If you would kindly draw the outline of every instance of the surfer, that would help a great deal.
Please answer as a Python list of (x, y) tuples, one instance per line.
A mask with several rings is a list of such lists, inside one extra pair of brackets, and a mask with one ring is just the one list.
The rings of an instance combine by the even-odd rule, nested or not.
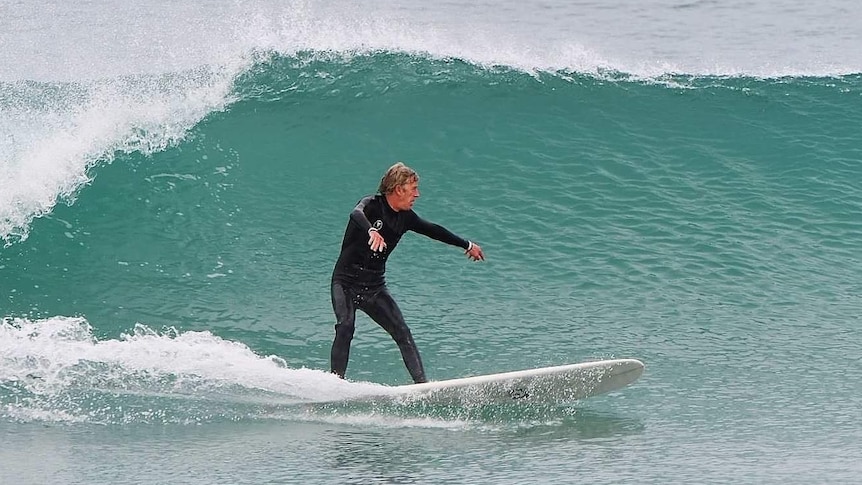
[(422, 219), (412, 209), (415, 201), (419, 196), (419, 178), (416, 172), (399, 161), (387, 170), (381, 180), (377, 195), (366, 196), (360, 200), (350, 214), (343, 240), (340, 254), (333, 271), (331, 285), (332, 306), (337, 320), (331, 352), (331, 371), (344, 379), (348, 363), (351, 340), (354, 334), (356, 309), (360, 309), (391, 335), (399, 348), (404, 362), (415, 384), (427, 381), (420, 356), (410, 331), (398, 306), (390, 294), (385, 283), (385, 263), (405, 232), (413, 231), (439, 241), (462, 248), (470, 259), (475, 261), (484, 260), (484, 253), (479, 245), (458, 236), (441, 226)]

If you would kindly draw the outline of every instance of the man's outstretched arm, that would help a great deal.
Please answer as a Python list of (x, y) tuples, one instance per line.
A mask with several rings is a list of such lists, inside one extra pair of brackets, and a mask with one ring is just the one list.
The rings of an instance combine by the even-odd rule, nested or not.
[(475, 261), (484, 260), (484, 253), (479, 245), (458, 236), (442, 226), (425, 220), (417, 215), (414, 220), (411, 229), (418, 233), (439, 241), (455, 246), (463, 248), (466, 255)]

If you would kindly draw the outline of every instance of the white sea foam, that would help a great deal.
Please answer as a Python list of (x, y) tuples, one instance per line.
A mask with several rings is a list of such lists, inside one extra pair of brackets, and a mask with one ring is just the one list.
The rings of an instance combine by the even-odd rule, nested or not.
[[(82, 402), (90, 398), (93, 392), (117, 396), (128, 395), (139, 398), (162, 398), (192, 401), (210, 401), (227, 407), (244, 405), (262, 407), (283, 406), (356, 397), (380, 391), (380, 385), (345, 381), (327, 372), (303, 368), (290, 369), (280, 357), (258, 355), (242, 343), (226, 340), (207, 332), (166, 330), (159, 332), (138, 324), (132, 332), (117, 339), (97, 339), (85, 318), (55, 317), (43, 320), (3, 319), (0, 329), (0, 411), (13, 419), (51, 419), (65, 421), (87, 419)], [(111, 403), (90, 404), (90, 414), (102, 413)], [(150, 414), (165, 412), (151, 409), (140, 413), (144, 418)]]
[(157, 1), (130, 5), (107, 0), (97, 0), (84, 5), (34, 1), (0, 19), (0, 66), (0, 80), (73, 80), (114, 78), (129, 74), (179, 72), (201, 66), (224, 65), (251, 51), (272, 49), (288, 54), (301, 50), (370, 51), (378, 49), (426, 53), (435, 57), (455, 57), (482, 65), (500, 64), (527, 70), (545, 69), (593, 72), (599, 69), (612, 69), (641, 76), (672, 72), (721, 75), (786, 76), (859, 73), (862, 59), (857, 48), (860, 39), (856, 22), (862, 7), (854, 0), (831, 0), (825, 4), (772, 0), (760, 1), (697, 2), (685, 5), (666, 0), (646, 0), (642, 2), (528, 2), (509, 0), (491, 3), (453, 3), (429, 5), (403, 0), (382, 3), (369, 0), (318, 2), (308, 1), (240, 0), (232, 2)]
[(7, 86), (5, 99), (0, 99), (0, 229), (0, 236), (6, 243), (26, 239), (31, 221), (50, 212), (59, 200), (71, 200), (79, 189), (90, 181), (89, 169), (99, 163), (111, 161), (117, 152), (153, 153), (181, 140), (189, 129), (211, 112), (222, 109), (230, 100), (233, 76), (244, 69), (239, 64), (233, 68), (205, 69), (170, 75), (127, 77), (106, 81), (64, 84), (30, 84), (18, 83)]

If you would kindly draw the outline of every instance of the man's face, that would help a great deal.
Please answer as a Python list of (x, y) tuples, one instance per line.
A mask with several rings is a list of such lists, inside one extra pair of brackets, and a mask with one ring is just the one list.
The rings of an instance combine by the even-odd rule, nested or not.
[(395, 207), (392, 208), (400, 211), (412, 209), (415, 199), (419, 197), (420, 195), (418, 187), (418, 180), (415, 179), (405, 184), (400, 186), (395, 189), (396, 200)]

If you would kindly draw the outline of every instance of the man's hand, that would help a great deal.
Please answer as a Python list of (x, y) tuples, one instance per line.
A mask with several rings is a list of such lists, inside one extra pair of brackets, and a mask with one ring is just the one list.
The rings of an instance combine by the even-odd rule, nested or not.
[(465, 253), (471, 260), (476, 261), (484, 261), (484, 254), (480, 246), (476, 243), (472, 243), (471, 248), (467, 251)]
[(368, 244), (371, 250), (375, 252), (382, 252), (386, 248), (386, 244), (383, 237), (379, 234), (377, 230), (371, 229), (369, 232), (369, 237)]

